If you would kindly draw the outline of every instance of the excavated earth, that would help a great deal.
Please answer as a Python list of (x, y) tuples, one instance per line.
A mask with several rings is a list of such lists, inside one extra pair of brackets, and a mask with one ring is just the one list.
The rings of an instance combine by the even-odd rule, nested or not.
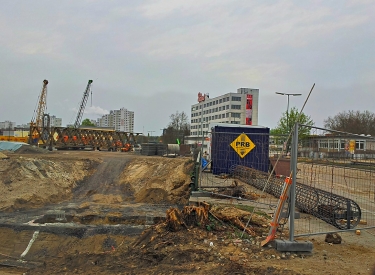
[[(325, 242), (323, 236), (309, 237), (314, 246), (313, 253), (279, 253), (272, 246), (260, 247), (260, 242), (268, 232), (267, 227), (257, 231), (258, 235), (241, 238), (241, 231), (234, 226), (211, 217), (209, 225), (186, 228), (176, 232), (171, 232), (160, 226), (165, 218), (165, 211), (170, 207), (180, 208), (188, 204), (190, 176), (193, 167), (190, 158), (169, 158), (140, 156), (133, 153), (87, 151), (61, 151), (47, 152), (38, 148), (26, 147), (14, 153), (3, 152), (8, 158), (0, 158), (0, 241), (0, 274), (212, 274), (370, 274), (375, 260), (375, 231), (362, 231), (361, 235), (347, 233), (342, 235), (342, 243), (333, 245)], [(31, 247), (27, 248), (31, 239), (35, 239)]]

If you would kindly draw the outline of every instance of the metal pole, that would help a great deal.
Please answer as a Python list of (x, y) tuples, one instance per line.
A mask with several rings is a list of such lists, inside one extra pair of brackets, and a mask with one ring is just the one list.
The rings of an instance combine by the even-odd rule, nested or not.
[[(199, 162), (200, 164), (200, 181), (200, 188), (202, 185), (202, 180), (203, 174), (201, 158), (203, 157), (203, 150), (204, 140), (203, 123), (203, 112), (205, 99), (201, 103), (201, 129), (202, 137), (201, 150)], [(206, 97), (206, 95), (204, 95), (204, 99)]]
[(290, 130), (289, 123), (289, 96), (290, 96), (288, 93), (287, 98), (288, 96), (287, 109), (287, 125), (288, 133), (289, 135), (291, 128)]
[(294, 129), (292, 141), (291, 163), (292, 181), (292, 185), (290, 191), (290, 207), (289, 222), (289, 226), (290, 234), (289, 239), (290, 241), (294, 241), (294, 235), (295, 211), (296, 189), (296, 179), (298, 148), (298, 122), (296, 122), (294, 126)]

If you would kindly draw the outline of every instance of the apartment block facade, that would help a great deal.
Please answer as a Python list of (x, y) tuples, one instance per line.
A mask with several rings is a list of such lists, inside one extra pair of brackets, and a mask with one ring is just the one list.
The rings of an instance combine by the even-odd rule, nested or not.
[(205, 136), (209, 131), (209, 123), (224, 123), (248, 125), (258, 125), (258, 113), (259, 93), (259, 89), (243, 88), (239, 88), (236, 93), (229, 93), (213, 98), (208, 97), (199, 93), (198, 98), (199, 102), (191, 106), (191, 136), (201, 136), (203, 131)]
[(50, 126), (53, 127), (62, 127), (62, 118), (57, 118), (57, 117), (53, 115), (51, 116), (50, 117)]
[(0, 129), (12, 129), (16, 127), (16, 122), (6, 121), (2, 122), (0, 122)]
[(100, 127), (111, 127), (115, 129), (116, 131), (129, 132), (133, 133), (134, 131), (134, 112), (128, 110), (124, 108), (119, 109), (121, 110), (111, 110), (109, 114), (104, 115), (100, 118), (97, 121), (97, 126)]

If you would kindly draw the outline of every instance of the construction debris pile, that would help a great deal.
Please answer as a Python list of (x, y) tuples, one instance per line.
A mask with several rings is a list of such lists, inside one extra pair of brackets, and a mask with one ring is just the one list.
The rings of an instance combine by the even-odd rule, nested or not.
[[(262, 216), (259, 214), (239, 209), (233, 206), (211, 205), (204, 202), (197, 206), (186, 206), (181, 210), (174, 208), (168, 209), (166, 215), (166, 221), (156, 226), (163, 226), (169, 231), (175, 232), (184, 229), (190, 229), (194, 227), (199, 227), (212, 229), (212, 226), (220, 224), (222, 225), (229, 224), (236, 227), (241, 230), (244, 230), (249, 236), (259, 236), (266, 232), (271, 218), (265, 214)], [(249, 222), (249, 226), (245, 225)]]

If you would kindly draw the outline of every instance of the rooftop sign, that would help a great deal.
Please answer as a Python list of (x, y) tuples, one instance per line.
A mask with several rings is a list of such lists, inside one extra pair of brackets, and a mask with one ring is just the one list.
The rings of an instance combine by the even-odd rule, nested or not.
[(198, 101), (199, 103), (205, 101), (205, 97), (206, 95), (199, 92), (198, 95)]

